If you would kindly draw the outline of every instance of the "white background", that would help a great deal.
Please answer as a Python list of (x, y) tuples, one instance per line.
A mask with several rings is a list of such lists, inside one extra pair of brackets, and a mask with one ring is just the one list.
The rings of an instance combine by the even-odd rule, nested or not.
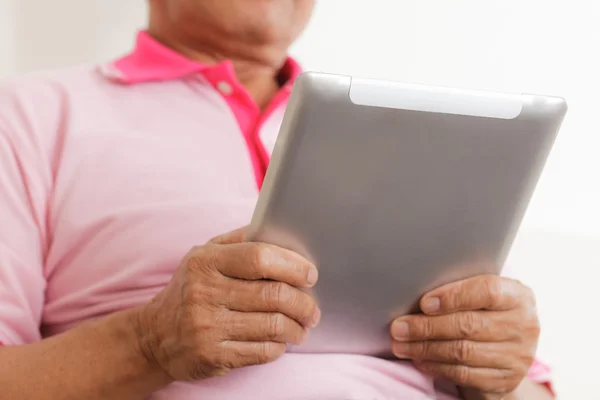
[[(600, 380), (597, 376), (600, 357), (597, 289), (600, 265), (600, 141), (600, 0), (595, 0), (404, 0), (320, 0), (308, 30), (291, 51), (307, 69), (351, 74), (369, 77), (482, 89), (550, 94), (568, 98), (570, 110), (531, 205), (509, 261), (513, 273), (536, 289), (543, 328), (540, 353), (554, 367), (558, 392), (563, 399), (600, 399)], [(106, 60), (125, 52), (131, 47), (135, 31), (146, 23), (146, 3), (142, 0), (0, 0), (0, 77), (42, 68), (52, 68), (75, 63)]]

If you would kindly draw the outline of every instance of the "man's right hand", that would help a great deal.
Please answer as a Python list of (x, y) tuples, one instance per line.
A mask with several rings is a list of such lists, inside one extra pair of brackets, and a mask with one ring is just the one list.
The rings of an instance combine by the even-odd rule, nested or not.
[(139, 325), (140, 347), (148, 360), (162, 369), (170, 379), (181, 381), (197, 380), (226, 374), (234, 368), (271, 362), (285, 353), (287, 344), (299, 344), (305, 340), (309, 328), (316, 326), (320, 318), (320, 312), (314, 299), (300, 288), (310, 288), (317, 282), (317, 268), (298, 254), (272, 245), (243, 242), (243, 230), (239, 230), (211, 240), (208, 244), (192, 249), (184, 259), (168, 286), (139, 311)]

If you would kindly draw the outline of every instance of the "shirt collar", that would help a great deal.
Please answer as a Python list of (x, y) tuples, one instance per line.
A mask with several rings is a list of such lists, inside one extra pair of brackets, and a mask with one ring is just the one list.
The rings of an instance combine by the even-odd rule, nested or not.
[[(135, 48), (130, 54), (111, 62), (100, 66), (101, 73), (110, 79), (126, 84), (133, 84), (154, 81), (163, 81), (174, 80), (195, 73), (208, 73), (213, 74), (221, 72), (228, 75), (235, 75), (231, 61), (227, 60), (215, 65), (208, 65), (192, 60), (161, 44), (146, 31), (138, 32)], [(281, 74), (285, 81), (283, 88), (290, 89), (295, 79), (302, 71), (300, 65), (294, 60), (288, 57), (281, 70)]]

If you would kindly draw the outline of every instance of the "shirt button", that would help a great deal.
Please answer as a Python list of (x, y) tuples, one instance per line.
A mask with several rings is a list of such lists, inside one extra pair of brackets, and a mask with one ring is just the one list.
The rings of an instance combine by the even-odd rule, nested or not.
[(219, 91), (224, 95), (231, 95), (233, 91), (233, 89), (231, 85), (228, 82), (224, 81), (219, 81), (216, 86)]

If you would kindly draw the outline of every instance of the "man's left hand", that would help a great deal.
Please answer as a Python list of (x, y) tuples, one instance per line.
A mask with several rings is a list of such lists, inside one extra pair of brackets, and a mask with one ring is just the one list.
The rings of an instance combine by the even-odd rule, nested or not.
[(409, 315), (397, 319), (392, 323), (393, 353), (400, 358), (413, 360), (417, 368), (433, 377), (449, 379), (461, 387), (476, 391), (481, 399), (501, 399), (513, 392), (526, 376), (534, 359), (540, 330), (533, 292), (518, 281), (491, 275), (483, 275), (442, 286), (423, 296), (419, 304), (424, 315)]

